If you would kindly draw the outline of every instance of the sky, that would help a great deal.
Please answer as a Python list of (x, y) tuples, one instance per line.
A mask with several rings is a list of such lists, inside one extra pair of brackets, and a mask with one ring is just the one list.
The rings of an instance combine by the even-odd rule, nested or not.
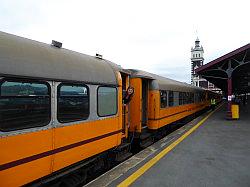
[(97, 53), (102, 54), (104, 58), (122, 66), (124, 68), (140, 69), (184, 82), (190, 83), (191, 61), (191, 48), (194, 44), (195, 40), (198, 36), (204, 49), (205, 64), (225, 54), (250, 42), (250, 33), (249, 14), (250, 0), (239, 0), (235, 1), (227, 0), (133, 0), (55, 0), (0, 0), (0, 31), (6, 32), (38, 41), (50, 44), (53, 39), (63, 43), (63, 47), (72, 50), (93, 56)]

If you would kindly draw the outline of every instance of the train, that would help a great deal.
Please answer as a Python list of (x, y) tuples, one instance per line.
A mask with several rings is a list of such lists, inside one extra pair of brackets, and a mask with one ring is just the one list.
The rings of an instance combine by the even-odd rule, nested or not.
[(6, 33), (0, 31), (0, 151), (0, 186), (41, 186), (49, 184), (54, 184), (58, 186), (76, 186), (86, 180), (87, 176), (101, 168), (109, 167), (112, 163), (121, 161), (131, 156), (131, 148), (136, 147), (146, 148), (173, 123), (210, 107), (210, 98), (215, 98), (219, 102), (221, 98), (219, 94), (181, 82), (140, 70), (130, 69), (125, 69), (118, 65), (101, 57), (101, 55), (91, 56), (62, 48), (59, 42), (47, 44)]

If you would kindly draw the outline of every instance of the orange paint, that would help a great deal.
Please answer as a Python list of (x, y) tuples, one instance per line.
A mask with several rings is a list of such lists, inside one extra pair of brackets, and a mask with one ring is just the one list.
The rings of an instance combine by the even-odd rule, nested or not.
[(130, 132), (141, 132), (141, 120), (142, 116), (141, 112), (142, 108), (142, 101), (141, 103), (142, 95), (142, 82), (141, 78), (131, 78), (130, 81), (130, 85), (135, 88), (133, 89), (135, 90), (134, 95), (130, 103), (130, 121), (131, 123), (129, 129)]
[[(117, 124), (119, 123), (119, 118), (115, 117), (116, 118), (109, 118), (102, 120), (94, 121), (77, 125), (69, 126), (64, 127), (55, 129), (55, 148), (63, 147), (64, 146), (85, 140), (92, 138), (118, 130)], [(89, 157), (97, 154), (116, 146), (121, 143), (121, 135), (115, 135), (105, 138), (70, 149), (66, 151), (61, 152), (54, 155), (54, 164), (53, 171), (56, 171), (77, 162), (85, 159)]]
[(208, 106), (209, 106), (208, 101), (203, 102), (199, 103), (189, 104), (177, 106), (172, 107), (160, 108), (160, 92), (155, 90), (156, 91), (150, 91), (150, 99), (149, 104), (150, 102), (149, 111), (149, 119), (148, 128), (156, 130), (175, 121), (177, 121), (196, 112), (203, 109)]
[[(52, 147), (57, 148), (63, 147), (71, 144), (86, 140), (105, 134), (115, 131), (120, 130), (121, 126), (119, 123), (119, 116), (113, 117), (95, 121), (87, 122), (83, 122), (78, 124), (41, 131), (1, 138), (0, 143), (0, 147), (2, 151), (0, 155), (0, 165), (42, 153), (52, 150)], [(44, 176), (51, 174), (53, 172), (77, 162), (85, 159), (100, 153), (113, 147), (118, 146), (121, 142), (121, 133), (120, 133), (89, 143), (52, 155), (44, 157), (22, 164), (0, 171), (0, 182), (1, 186), (18, 186), (26, 184)], [(54, 146), (52, 143), (53, 132), (54, 130)], [(13, 175), (16, 178), (13, 180)]]
[[(52, 150), (52, 130), (45, 130), (42, 131), (13, 136), (8, 137), (4, 137), (0, 139), (0, 149), (2, 150), (0, 156), (0, 165), (30, 156), (47, 151)], [(26, 183), (34, 180), (43, 176), (50, 174), (51, 168), (51, 163), (52, 157), (48, 155), (47, 157), (31, 162), (14, 167), (6, 170), (0, 171), (0, 186), (19, 186)]]

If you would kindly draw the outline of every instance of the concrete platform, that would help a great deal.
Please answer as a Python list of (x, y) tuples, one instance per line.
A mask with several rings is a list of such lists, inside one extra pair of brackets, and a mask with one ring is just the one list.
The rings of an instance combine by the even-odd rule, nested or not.
[[(125, 186), (130, 183), (133, 186), (204, 186), (250, 186), (250, 103), (246, 106), (240, 106), (240, 120), (229, 121), (225, 119), (226, 115), (226, 104), (223, 105), (208, 118), (205, 122), (189, 135), (184, 138), (181, 142), (159, 159), (159, 155), (171, 146), (188, 132), (205, 116), (209, 114), (207, 113), (153, 145), (118, 166), (85, 186), (118, 186), (116, 185)], [(145, 165), (151, 165), (146, 168)]]

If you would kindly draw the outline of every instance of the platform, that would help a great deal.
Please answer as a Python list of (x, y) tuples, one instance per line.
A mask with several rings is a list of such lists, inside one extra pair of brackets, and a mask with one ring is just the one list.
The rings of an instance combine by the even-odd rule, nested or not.
[(210, 114), (208, 112), (156, 143), (111, 170), (85, 186), (95, 186), (150, 186), (208, 186), (250, 186), (250, 102), (248, 105), (240, 107), (240, 120), (235, 120), (229, 121), (225, 119), (226, 108), (226, 104), (222, 104), (214, 113)]

